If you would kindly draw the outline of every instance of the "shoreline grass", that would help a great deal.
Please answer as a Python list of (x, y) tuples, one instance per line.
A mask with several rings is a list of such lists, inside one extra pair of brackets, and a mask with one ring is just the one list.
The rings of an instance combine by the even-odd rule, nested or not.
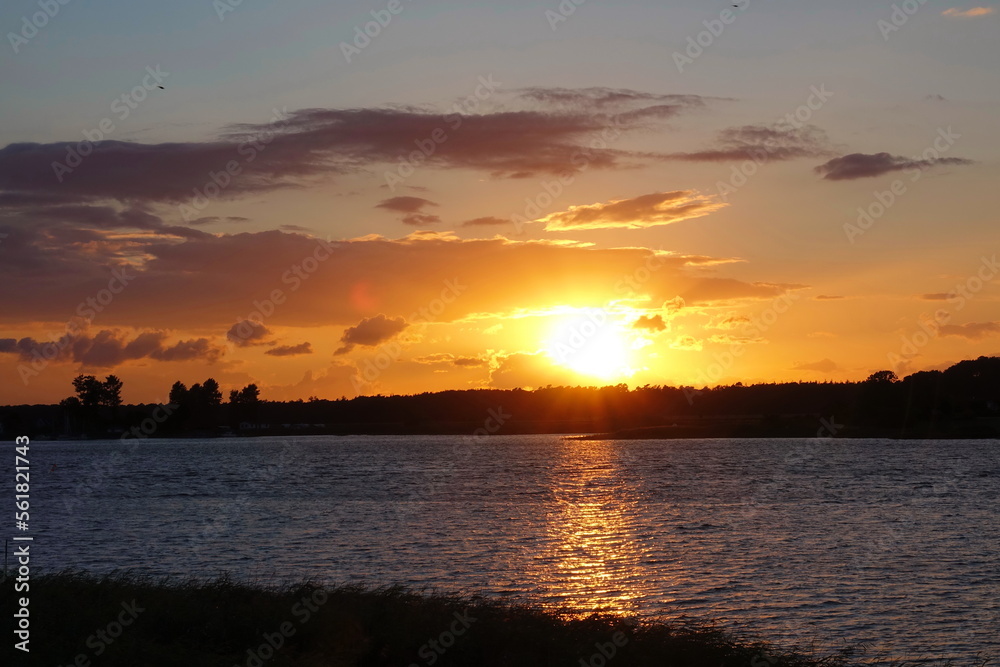
[[(709, 625), (639, 621), (618, 616), (595, 614), (584, 618), (491, 599), (417, 593), (402, 587), (371, 589), (355, 586), (325, 587), (309, 581), (283, 586), (237, 581), (225, 576), (211, 581), (162, 579), (122, 572), (99, 576), (75, 570), (34, 577), (30, 583), (31, 652), (18, 654), (16, 665), (166, 667), (397, 666), (531, 667), (535, 666), (608, 667), (838, 667), (911, 664), (863, 657), (864, 646), (827, 656), (808, 655), (729, 633)], [(0, 596), (9, 610), (19, 595), (7, 581)]]

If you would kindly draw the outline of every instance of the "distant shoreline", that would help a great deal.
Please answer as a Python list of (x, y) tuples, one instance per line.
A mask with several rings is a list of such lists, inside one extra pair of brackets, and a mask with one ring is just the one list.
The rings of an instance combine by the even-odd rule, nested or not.
[[(85, 391), (56, 405), (0, 406), (0, 435), (25, 436), (41, 439), (203, 437), (319, 435), (462, 435), (476, 439), (495, 435), (580, 433), (592, 439), (763, 437), (876, 438), (915, 439), (1000, 438), (1000, 356), (962, 361), (944, 371), (921, 371), (899, 380), (891, 371), (878, 371), (862, 383), (797, 382), (696, 388), (667, 386), (544, 387), (533, 389), (466, 389), (417, 394), (276, 402), (259, 399), (256, 384), (232, 391), (225, 404), (217, 382), (212, 377), (187, 389), (181, 382), (174, 383), (165, 404), (124, 404), (117, 399), (91, 399)], [(74, 383), (102, 387), (108, 382), (121, 389), (114, 375), (103, 384), (88, 376), (79, 376)]]
[(865, 427), (845, 427), (833, 434), (823, 433), (819, 430), (810, 431), (808, 426), (797, 425), (775, 428), (768, 428), (759, 424), (748, 424), (737, 428), (713, 426), (704, 427), (673, 425), (621, 429), (616, 431), (569, 436), (573, 440), (661, 440), (684, 439), (755, 438), (780, 439), (785, 438), (862, 439), (920, 440), (942, 440), (977, 439), (1000, 440), (996, 430), (990, 425), (967, 425), (963, 428), (940, 429), (927, 427), (912, 429)]
[(131, 442), (138, 440), (180, 440), (195, 439), (224, 441), (247, 438), (281, 438), (299, 436), (349, 437), (354, 436), (438, 436), (461, 437), (487, 443), (495, 435), (550, 435), (578, 441), (615, 440), (788, 439), (816, 438), (825, 440), (854, 439), (924, 440), (1000, 440), (1000, 427), (992, 420), (922, 424), (905, 427), (851, 426), (836, 424), (828, 419), (814, 416), (798, 416), (789, 418), (719, 419), (680, 420), (676, 423), (605, 430), (587, 428), (588, 424), (554, 424), (533, 428), (531, 424), (520, 424), (518, 429), (503, 429), (494, 434), (474, 434), (475, 424), (450, 423), (444, 424), (429, 423), (420, 428), (398, 424), (361, 424), (312, 429), (260, 429), (248, 432), (193, 431), (189, 432), (158, 432), (137, 437), (128, 433), (120, 434), (65, 435), (37, 434), (30, 438), (37, 442), (78, 442), (116, 440)]

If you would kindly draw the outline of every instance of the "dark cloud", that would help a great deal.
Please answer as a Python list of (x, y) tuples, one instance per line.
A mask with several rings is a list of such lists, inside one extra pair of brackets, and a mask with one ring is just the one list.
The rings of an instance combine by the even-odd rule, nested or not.
[[(37, 268), (43, 261), (58, 262), (57, 258), (51, 256), (43, 260), (36, 252), (47, 247), (63, 253), (66, 245), (75, 246), (92, 255), (95, 249), (91, 244), (96, 241), (107, 241), (104, 248), (122, 250), (105, 258), (112, 264), (126, 261), (127, 251), (137, 238), (147, 242), (152, 237), (163, 239), (193, 239), (210, 237), (205, 232), (187, 227), (167, 224), (144, 204), (113, 204), (62, 203), (25, 205), (19, 198), (11, 198), (6, 206), (0, 205), (0, 232), (8, 235), (8, 248), (19, 247), (18, 252), (10, 252), (5, 260), (27, 271)], [(135, 234), (127, 234), (122, 230), (134, 230)]]
[(415, 358), (414, 357), (413, 362), (426, 365), (439, 365), (444, 364), (453, 365), (459, 367), (479, 367), (487, 364), (489, 360), (476, 357), (457, 357), (450, 353), (436, 353)]
[(783, 125), (747, 125), (738, 127), (728, 128), (720, 132), (713, 148), (696, 152), (671, 154), (668, 158), (687, 161), (724, 162), (752, 159), (760, 162), (789, 160), (806, 157), (820, 157), (832, 154), (831, 144), (824, 131), (816, 126), (807, 125), (796, 128)]
[(521, 98), (539, 103), (546, 106), (565, 107), (580, 109), (616, 110), (629, 109), (640, 112), (655, 108), (655, 113), (664, 117), (681, 113), (685, 111), (704, 107), (706, 100), (716, 100), (724, 98), (708, 98), (696, 95), (660, 94), (624, 89), (616, 89), (604, 87), (593, 87), (579, 89), (530, 87), (519, 89), (518, 94)]
[(840, 295), (818, 295), (813, 298), (816, 300), (841, 300), (846, 298)]
[(310, 342), (305, 342), (298, 345), (281, 345), (265, 351), (265, 354), (280, 357), (312, 354), (313, 352)]
[(663, 308), (667, 313), (669, 315), (675, 315), (680, 311), (685, 308), (686, 304), (685, 300), (681, 296), (676, 296), (664, 302)]
[(375, 346), (390, 339), (408, 327), (403, 317), (389, 318), (380, 313), (374, 317), (362, 320), (358, 325), (348, 328), (342, 336), (341, 341), (344, 345), (335, 351), (336, 355), (347, 354), (357, 345), (368, 346)]
[(662, 331), (666, 330), (667, 326), (661, 315), (655, 315), (653, 316), (641, 316), (633, 323), (632, 327), (636, 329), (645, 329), (651, 331)]
[(953, 336), (962, 337), (971, 340), (978, 340), (996, 334), (1000, 334), (1000, 322), (991, 321), (991, 322), (968, 323), (961, 325), (947, 325), (941, 326), (938, 332), (940, 336)]
[[(57, 191), (60, 199), (71, 198), (79, 203), (104, 200), (178, 202), (189, 200), (210, 181), (210, 172), (224, 172), (229, 161), (243, 162), (240, 142), (145, 144), (116, 141), (102, 141), (91, 144), (91, 151), (68, 173), (56, 173), (53, 163), (66, 164), (68, 155), (77, 150), (77, 142), (59, 142), (47, 144), (11, 144), (0, 150), (0, 190), (13, 193), (40, 194)], [(226, 197), (254, 191), (264, 191), (287, 185), (289, 176), (310, 172), (308, 168), (295, 166), (288, 150), (268, 150), (252, 170), (244, 170), (221, 191)]]
[(944, 301), (952, 299), (956, 296), (952, 293), (928, 293), (920, 296), (920, 299), (924, 300), (933, 301)]
[(743, 315), (729, 314), (716, 321), (709, 323), (706, 328), (722, 330), (730, 330), (741, 329), (751, 324), (751, 319)]
[(484, 217), (480, 217), (469, 220), (462, 223), (462, 227), (487, 226), (495, 226), (511, 224), (511, 220), (492, 216), (486, 216)]
[(223, 355), (223, 350), (215, 345), (209, 340), (205, 338), (183, 340), (170, 347), (159, 350), (150, 355), (152, 358), (164, 361), (186, 361), (202, 359), (212, 363)]
[(182, 340), (170, 345), (165, 343), (168, 337), (165, 332), (143, 332), (130, 339), (126, 333), (116, 330), (101, 330), (92, 336), (83, 331), (67, 332), (56, 340), (42, 341), (27, 337), (17, 340), (9, 338), (0, 340), (0, 353), (17, 354), (22, 361), (30, 362), (41, 359), (56, 362), (71, 362), (80, 364), (85, 367), (113, 367), (130, 360), (149, 359), (170, 362), (200, 360), (210, 363), (217, 361), (224, 354), (224, 350), (205, 338)]
[[(277, 114), (267, 123), (229, 125), (211, 140), (152, 144), (106, 140), (97, 142), (14, 143), (0, 149), (0, 205), (36, 206), (69, 203), (131, 202), (188, 203), (198, 194), (227, 199), (305, 185), (321, 179), (397, 162), (418, 148), (416, 141), (443, 134), (447, 137), (424, 162), (432, 167), (480, 169), (499, 177), (576, 172), (572, 157), (586, 150), (588, 168), (611, 168), (629, 160), (649, 160), (649, 154), (589, 147), (589, 140), (613, 124), (623, 131), (643, 127), (646, 121), (660, 119), (703, 106), (705, 98), (688, 95), (662, 95), (610, 89), (531, 89), (520, 96), (521, 102), (543, 104), (545, 110), (514, 110), (472, 115), (446, 115), (409, 107), (344, 109), (307, 109)], [(612, 119), (605, 110), (612, 108), (626, 110)]]
[(973, 161), (962, 158), (949, 157), (926, 159), (913, 159), (882, 152), (875, 154), (868, 154), (856, 153), (834, 158), (819, 166), (815, 167), (815, 171), (820, 174), (827, 180), (848, 180), (873, 177), (879, 176), (890, 172), (911, 169), (924, 169), (939, 165), (973, 165)]
[(217, 223), (237, 223), (248, 222), (249, 218), (238, 216), (227, 216), (223, 217), (215, 216), (207, 216), (192, 220), (186, 223), (193, 226), (199, 226)]
[(235, 345), (241, 347), (260, 345), (265, 344), (266, 340), (272, 333), (261, 323), (250, 320), (243, 320), (233, 325), (226, 333), (226, 338)]
[(454, 359), (452, 363), (456, 366), (461, 367), (479, 367), (484, 366), (489, 362), (485, 359), (473, 357), (460, 357)]
[(437, 203), (420, 197), (410, 196), (399, 196), (381, 201), (376, 207), (405, 214), (400, 220), (405, 224), (415, 226), (435, 224), (441, 221), (440, 217), (435, 215), (423, 212), (425, 208), (438, 205)]
[(132, 207), (120, 209), (111, 206), (74, 204), (68, 205), (38, 206), (29, 210), (34, 221), (42, 222), (65, 223), (105, 229), (113, 229), (128, 228), (144, 230), (162, 229), (164, 224), (161, 218), (139, 207)]
[(382, 201), (375, 207), (403, 213), (414, 213), (419, 212), (429, 206), (438, 206), (437, 203), (424, 198), (413, 196), (397, 196)]

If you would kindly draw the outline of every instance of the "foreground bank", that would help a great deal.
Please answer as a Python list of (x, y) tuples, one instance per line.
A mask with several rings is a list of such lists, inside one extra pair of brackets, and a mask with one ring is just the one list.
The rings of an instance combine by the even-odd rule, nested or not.
[[(308, 583), (279, 587), (235, 582), (226, 578), (208, 582), (174, 582), (123, 575), (104, 577), (69, 572), (37, 578), (31, 582), (31, 652), (16, 656), (17, 665), (177, 666), (276, 667), (287, 665), (498, 666), (585, 665), (724, 667), (838, 667), (862, 663), (848, 651), (838, 655), (817, 657), (777, 649), (763, 642), (733, 637), (716, 628), (643, 622), (612, 616), (575, 617), (482, 599), (421, 595), (398, 588), (373, 590), (351, 587), (326, 588)], [(10, 608), (14, 594), (8, 580), (3, 587), (4, 608)]]

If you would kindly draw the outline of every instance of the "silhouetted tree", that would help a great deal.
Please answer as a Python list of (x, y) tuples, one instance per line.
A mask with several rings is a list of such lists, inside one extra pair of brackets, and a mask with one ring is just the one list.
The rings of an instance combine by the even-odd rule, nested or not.
[(79, 375), (73, 381), (73, 385), (81, 405), (87, 408), (93, 408), (102, 404), (104, 395), (104, 385), (92, 375)]
[(218, 408), (222, 400), (222, 393), (216, 380), (210, 378), (201, 383), (195, 383), (189, 388), (179, 381), (174, 383), (169, 394), (170, 402), (179, 406), (176, 417), (176, 423), (190, 428), (211, 429), (218, 425), (219, 418)]
[(249, 421), (256, 420), (258, 414), (259, 400), (259, 388), (254, 384), (250, 384), (240, 390), (231, 390), (229, 397), (231, 421), (235, 427), (242, 421)]
[(79, 432), (81, 425), (81, 414), (83, 410), (80, 399), (76, 396), (72, 396), (64, 399), (59, 403), (63, 411), (63, 416), (64, 430), (70, 434)]
[(241, 390), (231, 390), (229, 397), (229, 402), (233, 404), (242, 405), (254, 405), (259, 403), (259, 389), (256, 384), (249, 384)]
[(122, 404), (121, 391), (124, 383), (115, 375), (108, 375), (103, 383), (92, 375), (79, 375), (73, 381), (73, 386), (76, 391), (79, 402), (83, 407), (91, 408), (101, 406), (105, 406), (114, 408)]
[(896, 373), (890, 370), (881, 370), (871, 374), (865, 381), (866, 383), (877, 384), (889, 384), (899, 382), (899, 379)]
[[(534, 389), (448, 391), (407, 396), (364, 396), (331, 400), (310, 396), (308, 401), (261, 401), (259, 388), (253, 384), (227, 392), (229, 403), (221, 409), (222, 392), (212, 377), (188, 390), (182, 382), (173, 383), (169, 398), (180, 407), (164, 426), (167, 431), (205, 434), (223, 423), (269, 423), (277, 430), (284, 424), (296, 424), (302, 431), (351, 432), (433, 431), (440, 428), (467, 434), (480, 427), (492, 410), (515, 416), (502, 426), (505, 432), (559, 429), (550, 432), (593, 431), (661, 426), (691, 433), (728, 430), (743, 437), (816, 433), (820, 417), (847, 426), (843, 435), (906, 437), (1000, 437), (1000, 356), (963, 361), (942, 371), (920, 371), (901, 380), (890, 370), (873, 373), (865, 381), (768, 383), (694, 388), (648, 385), (629, 390), (623, 385), (603, 387), (548, 386)], [(56, 429), (61, 422), (69, 432), (96, 432), (107, 413), (98, 408), (118, 401), (105, 395), (106, 385), (118, 385), (113, 375), (103, 382), (82, 374), (73, 381), (78, 394), (55, 406), (0, 407), (0, 423), (6, 429)], [(149, 414), (135, 409), (136, 423)]]
[(123, 381), (113, 374), (107, 376), (102, 384), (102, 391), (101, 404), (111, 409), (111, 419), (112, 425), (116, 425), (118, 421), (119, 406), (121, 406), (122, 402), (121, 392), (123, 387)]
[(169, 400), (171, 404), (174, 404), (179, 406), (185, 404), (188, 390), (185, 384), (177, 380), (172, 386), (169, 393)]
[(114, 375), (107, 375), (102, 387), (102, 404), (112, 408), (116, 408), (122, 404), (121, 391), (123, 387), (123, 383), (121, 379)]
[(201, 400), (204, 405), (213, 406), (217, 406), (221, 404), (222, 398), (222, 393), (216, 380), (209, 378), (201, 385)]

